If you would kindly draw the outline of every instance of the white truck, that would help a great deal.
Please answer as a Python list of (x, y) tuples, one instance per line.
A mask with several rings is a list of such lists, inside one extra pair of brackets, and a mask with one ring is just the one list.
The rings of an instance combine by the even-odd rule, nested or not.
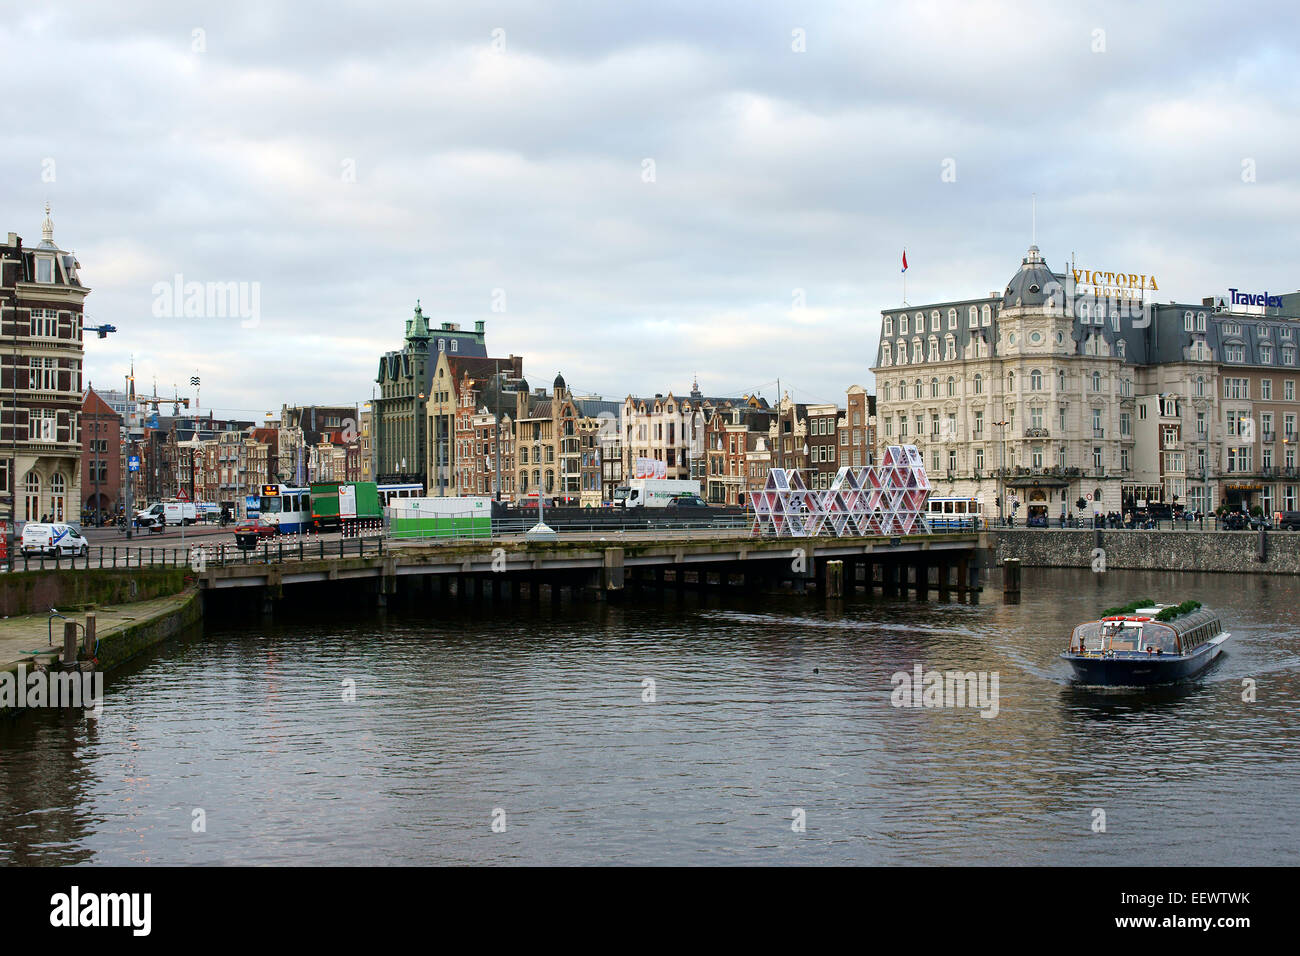
[(615, 507), (632, 508), (644, 507), (651, 508), (665, 508), (671, 500), (684, 495), (700, 496), (700, 485), (699, 480), (636, 478), (629, 480), (627, 487), (615, 489), (614, 502)]
[(169, 501), (156, 502), (148, 508), (137, 513), (139, 524), (144, 527), (160, 522), (164, 525), (194, 524), (198, 517), (198, 508), (194, 502)]

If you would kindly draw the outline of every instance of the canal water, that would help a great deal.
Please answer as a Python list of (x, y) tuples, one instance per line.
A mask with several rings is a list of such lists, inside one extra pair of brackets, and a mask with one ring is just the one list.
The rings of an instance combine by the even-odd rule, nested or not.
[[(1026, 570), (1023, 604), (1004, 607), (990, 588), (981, 607), (857, 599), (834, 603), (791, 596), (639, 598), (620, 605), (522, 606), (478, 616), (454, 609), (431, 615), (346, 613), (259, 628), (210, 624), (204, 633), (170, 642), (111, 677), (101, 717), (36, 712), (0, 723), (0, 863), (203, 864), (759, 864), (1295, 864), (1300, 858), (1300, 589), (1283, 577)], [(1225, 657), (1194, 684), (1148, 692), (1078, 690), (1057, 656), (1073, 624), (1132, 597), (1196, 598), (1220, 610), (1231, 637)], [(972, 708), (901, 708), (891, 705), (892, 675), (922, 668), (998, 673), (998, 710), (991, 719)]]

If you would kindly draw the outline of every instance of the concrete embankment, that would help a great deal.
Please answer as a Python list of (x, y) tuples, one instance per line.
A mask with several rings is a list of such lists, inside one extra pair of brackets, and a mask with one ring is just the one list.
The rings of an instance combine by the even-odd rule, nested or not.
[[(80, 660), (91, 661), (95, 670), (108, 671), (156, 644), (197, 625), (202, 619), (202, 597), (194, 588), (184, 590), (150, 600), (97, 607), (65, 616), (78, 625), (77, 636)], [(38, 669), (59, 670), (63, 641), (65, 618), (50, 617), (48, 612), (0, 619), (0, 676), (7, 672), (29, 674)], [(95, 616), (95, 641), (88, 647), (84, 647), (86, 618), (91, 609)], [(0, 699), (0, 715), (14, 712)]]
[(1019, 558), (1025, 567), (1066, 567), (1093, 569), (1099, 559), (1107, 570), (1160, 570), (1238, 574), (1243, 573), (1289, 575), (1300, 574), (1300, 532), (1266, 532), (1262, 540), (1259, 532), (1195, 531), (1146, 531), (1038, 528), (1034, 529), (998, 529), (989, 533), (997, 563), (1006, 558)]

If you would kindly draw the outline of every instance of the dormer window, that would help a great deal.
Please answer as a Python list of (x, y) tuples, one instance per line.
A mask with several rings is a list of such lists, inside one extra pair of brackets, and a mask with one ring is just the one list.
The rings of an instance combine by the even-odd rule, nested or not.
[(36, 260), (36, 281), (40, 283), (54, 283), (54, 262), (52, 258), (44, 257), (38, 257)]

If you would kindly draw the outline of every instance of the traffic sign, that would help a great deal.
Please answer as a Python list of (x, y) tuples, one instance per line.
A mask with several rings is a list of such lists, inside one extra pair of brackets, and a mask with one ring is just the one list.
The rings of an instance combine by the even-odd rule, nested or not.
[(185, 491), (182, 489), (178, 492), (177, 499), (182, 502), (190, 501)]
[(140, 460), (139, 456), (133, 456), (127, 456), (127, 466), (129, 472), (138, 472), (140, 468)]

